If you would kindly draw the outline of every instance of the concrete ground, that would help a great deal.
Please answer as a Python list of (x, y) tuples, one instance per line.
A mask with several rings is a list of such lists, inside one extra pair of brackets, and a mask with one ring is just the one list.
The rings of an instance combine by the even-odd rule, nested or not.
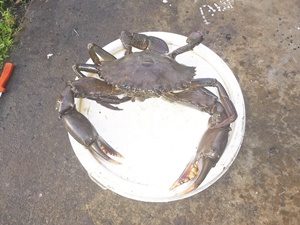
[[(9, 92), (2, 96), (0, 115), (0, 224), (6, 225), (11, 224), (86, 224), (106, 225), (117, 224), (171, 224), (178, 225), (203, 224), (299, 224), (300, 218), (300, 128), (299, 104), (300, 90), (300, 0), (281, 1), (277, 0), (250, 0), (236, 1), (232, 0), (182, 1), (169, 0), (165, 3), (159, 0), (148, 1), (134, 0), (130, 1), (120, 0), (83, 1), (34, 0), (29, 7), (18, 42), (12, 52), (11, 56), (16, 68), (8, 86)], [(86, 46), (88, 42), (94, 42), (104, 45), (117, 38), (120, 32), (125, 29), (138, 32), (155, 30), (172, 32), (187, 35), (192, 31), (201, 30), (206, 32), (204, 44), (221, 56), (228, 64), (238, 79), (244, 94), (247, 112), (246, 135), (240, 152), (236, 160), (227, 173), (215, 184), (200, 194), (185, 200), (164, 204), (139, 202), (121, 197), (109, 191), (104, 191), (91, 181), (72, 151), (66, 132), (57, 117), (55, 102), (66, 81), (75, 79), (71, 67), (75, 62), (84, 62), (88, 57)], [(46, 58), (51, 53), (53, 57)]]

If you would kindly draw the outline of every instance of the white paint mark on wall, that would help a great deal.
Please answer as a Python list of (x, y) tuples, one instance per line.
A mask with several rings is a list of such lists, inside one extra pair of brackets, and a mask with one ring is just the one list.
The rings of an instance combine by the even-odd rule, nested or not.
[(168, 0), (163, 0), (162, 2), (166, 4), (167, 2), (168, 4)]
[(210, 24), (209, 20), (208, 19), (209, 17), (213, 17), (215, 14), (226, 11), (227, 10), (233, 9), (234, 0), (219, 0), (219, 2), (215, 2), (211, 5), (206, 4), (202, 5), (199, 9), (203, 20), (206, 25)]

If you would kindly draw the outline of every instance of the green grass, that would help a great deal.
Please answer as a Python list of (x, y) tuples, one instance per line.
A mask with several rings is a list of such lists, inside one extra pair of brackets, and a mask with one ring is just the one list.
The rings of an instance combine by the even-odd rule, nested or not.
[(2, 67), (4, 60), (8, 57), (9, 51), (11, 47), (13, 44), (13, 38), (16, 28), (17, 30), (15, 18), (11, 12), (7, 7), (9, 3), (9, 1), (5, 0), (0, 0), (0, 68)]

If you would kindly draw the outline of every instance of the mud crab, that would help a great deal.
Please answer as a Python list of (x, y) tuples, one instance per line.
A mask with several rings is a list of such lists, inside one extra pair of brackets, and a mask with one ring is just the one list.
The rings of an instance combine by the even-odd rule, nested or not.
[[(203, 35), (199, 32), (193, 32), (187, 39), (187, 44), (170, 53), (167, 44), (159, 38), (137, 33), (131, 33), (124, 30), (121, 34), (120, 39), (126, 51), (124, 57), (118, 59), (97, 45), (92, 43), (88, 44), (88, 52), (94, 64), (77, 64), (72, 67), (80, 79), (68, 83), (57, 102), (57, 110), (67, 130), (76, 140), (87, 148), (100, 162), (104, 159), (112, 163), (120, 163), (115, 158), (124, 157), (111, 147), (98, 133), (88, 119), (76, 110), (74, 98), (85, 98), (93, 100), (102, 105), (113, 110), (120, 110), (116, 105), (127, 101), (142, 100), (152, 97), (162, 97), (170, 101), (189, 105), (212, 115), (208, 122), (208, 128), (201, 140), (195, 156), (188, 164), (183, 172), (170, 188), (171, 191), (184, 183), (191, 183), (182, 193), (189, 193), (198, 187), (205, 178), (210, 170), (217, 163), (227, 144), (230, 125), (238, 117), (234, 106), (222, 84), (217, 79), (207, 78), (192, 79), (195, 75), (195, 68), (182, 65), (175, 60), (176, 56), (191, 50), (203, 41)], [(207, 89), (204, 87), (217, 87), (219, 98)], [(82, 72), (88, 72), (98, 74), (100, 79), (85, 76)], [(143, 51), (137, 52), (132, 52), (133, 47)]]

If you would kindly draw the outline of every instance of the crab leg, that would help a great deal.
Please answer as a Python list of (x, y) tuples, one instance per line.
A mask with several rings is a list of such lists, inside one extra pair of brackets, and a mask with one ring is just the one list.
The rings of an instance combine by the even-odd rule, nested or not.
[(89, 43), (87, 47), (88, 48), (89, 54), (93, 62), (97, 65), (101, 65), (101, 62), (97, 54), (99, 54), (103, 60), (104, 61), (112, 61), (116, 59), (113, 55), (106, 51), (102, 48), (94, 43)]
[(120, 37), (120, 39), (123, 45), (126, 50), (125, 55), (133, 53), (132, 52), (132, 47), (134, 47), (142, 50), (146, 50), (146, 49), (162, 54), (168, 53), (169, 51), (168, 45), (161, 39), (153, 36), (149, 36), (142, 34), (137, 33), (133, 33), (126, 31), (122, 31)]
[(221, 104), (217, 104), (214, 106), (219, 106), (220, 109), (216, 109), (212, 108), (214, 110), (223, 110), (223, 108), (226, 112), (227, 117), (220, 122), (213, 122), (213, 118), (212, 117), (209, 123), (211, 129), (212, 128), (220, 128), (229, 125), (236, 120), (237, 116), (237, 113), (235, 108), (226, 91), (222, 84), (216, 79), (210, 78), (198, 78), (200, 79), (195, 79), (192, 83), (200, 86), (201, 87), (216, 87), (218, 91), (222, 105)]
[(111, 95), (117, 95), (121, 93), (113, 88), (114, 87), (108, 85), (104, 82), (98, 79), (94, 78), (83, 78), (76, 81), (68, 83), (67, 87), (65, 88), (57, 102), (57, 109), (60, 117), (63, 121), (66, 129), (79, 143), (83, 145), (94, 155), (97, 160), (102, 159), (101, 158), (107, 161), (118, 164), (119, 162), (111, 158), (109, 155), (112, 155), (118, 157), (122, 157), (122, 155), (115, 150), (99, 135), (94, 127), (86, 117), (77, 111), (74, 101), (74, 97), (84, 97), (92, 99), (105, 104), (111, 106), (110, 104), (117, 104), (130, 100), (126, 97), (120, 99), (116, 97), (108, 97)]
[(88, 49), (89, 54), (94, 64), (76, 64), (72, 67), (74, 72), (80, 77), (86, 77), (82, 72), (82, 71), (92, 73), (99, 74), (97, 75), (101, 76), (100, 69), (100, 67), (102, 63), (99, 58), (98, 55), (104, 60), (102, 61), (112, 61), (116, 59), (117, 58), (99, 46), (93, 43), (89, 43), (87, 47)]
[(98, 74), (99, 72), (98, 67), (97, 69), (96, 65), (92, 64), (76, 64), (72, 66), (73, 71), (80, 77), (86, 77), (82, 72), (82, 71), (91, 73), (95, 73)]
[(190, 34), (186, 41), (187, 43), (187, 45), (180, 47), (169, 54), (170, 57), (174, 59), (178, 55), (191, 50), (196, 46), (200, 44), (203, 40), (203, 36), (201, 32), (197, 31), (199, 32), (194, 32)]
[[(177, 93), (171, 93), (165, 96), (168, 99), (190, 105), (208, 113), (212, 115), (209, 120), (209, 128), (204, 134), (198, 146), (196, 155), (188, 164), (183, 172), (170, 188), (171, 190), (187, 182), (192, 181), (192, 183), (180, 194), (186, 194), (196, 189), (204, 180), (211, 169), (215, 166), (225, 149), (228, 139), (228, 134), (231, 129), (230, 124), (236, 119), (237, 115), (234, 106), (230, 100), (223, 86), (215, 79), (198, 79), (193, 81), (190, 89)], [(208, 90), (203, 87), (205, 86), (210, 86), (217, 87), (221, 103), (216, 96)]]

